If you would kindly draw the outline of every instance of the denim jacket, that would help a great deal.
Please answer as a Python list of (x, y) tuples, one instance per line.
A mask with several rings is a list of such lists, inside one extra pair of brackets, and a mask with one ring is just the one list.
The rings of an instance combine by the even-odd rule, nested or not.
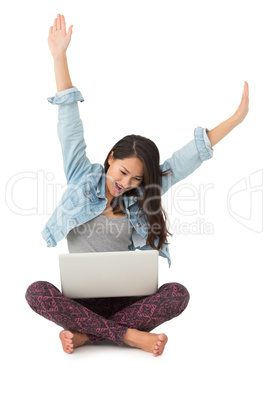
[[(42, 231), (42, 236), (47, 243), (47, 247), (53, 247), (68, 234), (70, 230), (96, 217), (105, 210), (107, 202), (105, 194), (105, 169), (100, 163), (91, 163), (86, 154), (86, 144), (84, 138), (83, 124), (80, 117), (78, 106), (78, 100), (83, 103), (84, 99), (76, 86), (57, 93), (52, 97), (47, 98), (50, 103), (58, 105), (58, 122), (57, 129), (62, 151), (64, 170), (67, 181), (67, 187), (60, 201)], [(169, 188), (192, 173), (196, 169), (206, 160), (212, 157), (214, 151), (208, 138), (206, 128), (198, 127), (194, 131), (194, 138), (182, 148), (173, 153), (159, 168), (163, 171), (171, 168), (172, 174), (162, 177), (161, 195), (167, 192)], [(147, 224), (138, 207), (136, 196), (128, 197), (123, 196), (124, 205), (129, 219), (134, 228), (131, 240), (133, 242), (128, 246), (128, 250), (152, 250), (151, 246), (146, 246), (147, 231)], [(159, 252), (160, 256), (167, 258), (170, 268), (171, 262), (168, 245), (163, 245)], [(141, 184), (139, 192), (145, 189)], [(158, 237), (154, 244), (158, 245)]]

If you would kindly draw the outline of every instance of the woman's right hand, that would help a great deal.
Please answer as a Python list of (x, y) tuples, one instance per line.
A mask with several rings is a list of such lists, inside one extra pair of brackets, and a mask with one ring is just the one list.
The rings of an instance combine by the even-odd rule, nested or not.
[(52, 56), (54, 57), (58, 55), (66, 52), (70, 42), (71, 38), (73, 25), (70, 26), (67, 33), (66, 32), (66, 28), (65, 19), (63, 15), (58, 14), (54, 21), (54, 25), (50, 27), (49, 32), (48, 43)]

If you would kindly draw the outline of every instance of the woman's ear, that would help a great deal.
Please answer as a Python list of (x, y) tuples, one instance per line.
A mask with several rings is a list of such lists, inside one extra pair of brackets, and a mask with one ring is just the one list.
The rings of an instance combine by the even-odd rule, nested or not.
[(112, 150), (108, 158), (108, 160), (109, 166), (112, 160), (113, 160), (113, 156), (114, 152)]

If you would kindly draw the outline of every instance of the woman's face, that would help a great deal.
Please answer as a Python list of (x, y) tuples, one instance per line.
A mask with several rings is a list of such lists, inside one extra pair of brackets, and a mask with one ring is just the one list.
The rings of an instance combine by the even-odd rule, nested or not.
[[(142, 161), (138, 158), (113, 159), (113, 150), (108, 160), (109, 167), (106, 173), (106, 196), (110, 194), (112, 198), (120, 195), (140, 185), (143, 179), (144, 170)], [(117, 187), (118, 184), (122, 188), (120, 191)]]

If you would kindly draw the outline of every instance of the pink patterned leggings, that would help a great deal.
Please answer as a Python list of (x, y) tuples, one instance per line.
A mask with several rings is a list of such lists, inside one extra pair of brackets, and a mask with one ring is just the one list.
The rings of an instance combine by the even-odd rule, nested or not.
[(53, 284), (45, 281), (38, 281), (31, 284), (26, 291), (25, 297), (29, 305), (35, 312), (65, 329), (76, 331), (87, 334), (91, 343), (95, 343), (102, 340), (108, 339), (113, 341), (119, 345), (122, 345), (125, 334), (128, 328), (134, 328), (139, 330), (148, 332), (163, 323), (181, 314), (187, 306), (190, 296), (186, 288), (181, 284), (174, 282), (163, 284), (155, 294), (147, 296), (95, 298), (87, 298), (73, 299), (65, 297), (62, 294)]

